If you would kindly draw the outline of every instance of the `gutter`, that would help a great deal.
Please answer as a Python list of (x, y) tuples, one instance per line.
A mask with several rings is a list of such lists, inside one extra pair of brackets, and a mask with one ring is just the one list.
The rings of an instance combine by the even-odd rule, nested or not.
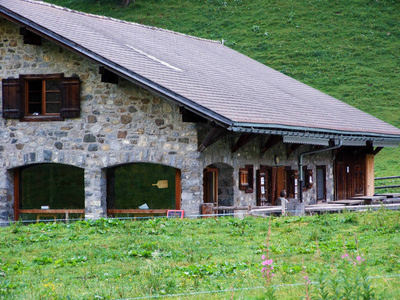
[(343, 143), (344, 142), (340, 139), (337, 144), (319, 149), (315, 150), (309, 151), (304, 152), (299, 155), (298, 165), (299, 173), (299, 185), (298, 189), (300, 203), (304, 202), (303, 201), (302, 182), (303, 184), (303, 157), (307, 155), (310, 155), (318, 153), (332, 150), (337, 149), (341, 147)]
[(396, 134), (379, 133), (358, 131), (352, 131), (318, 128), (308, 127), (291, 125), (277, 124), (250, 123), (249, 123), (234, 123), (229, 129), (235, 132), (268, 133), (272, 131), (291, 132), (302, 132), (306, 134), (310, 134), (329, 135), (329, 136), (333, 135), (356, 136), (358, 137), (385, 138), (393, 139), (400, 142), (400, 135)]

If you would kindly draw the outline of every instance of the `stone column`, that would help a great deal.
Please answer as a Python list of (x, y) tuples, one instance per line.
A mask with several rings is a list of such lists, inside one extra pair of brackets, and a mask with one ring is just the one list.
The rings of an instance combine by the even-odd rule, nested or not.
[(202, 202), (203, 192), (203, 177), (201, 172), (198, 172), (199, 166), (197, 166), (192, 168), (185, 168), (181, 170), (181, 207), (185, 212), (185, 216), (194, 215), (198, 215), (200, 212), (200, 207)]
[(9, 221), (14, 219), (13, 218), (13, 176), (13, 172), (7, 171), (5, 168), (0, 170), (0, 226), (8, 225)]
[(85, 219), (98, 219), (107, 216), (106, 195), (106, 176), (105, 172), (99, 168), (94, 168), (92, 169), (86, 168), (84, 173), (85, 187)]

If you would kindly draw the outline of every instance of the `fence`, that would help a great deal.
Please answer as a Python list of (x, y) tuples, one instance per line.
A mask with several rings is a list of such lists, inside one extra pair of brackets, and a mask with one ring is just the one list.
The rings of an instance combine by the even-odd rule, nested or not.
[[(400, 184), (392, 184), (392, 183), (396, 183), (396, 180), (396, 179), (400, 179), (400, 177), (400, 176), (391, 176), (387, 177), (377, 177), (376, 176), (375, 181), (383, 181), (383, 183), (384, 185), (377, 186), (375, 182), (375, 188), (376, 189), (393, 189), (400, 188)], [(400, 180), (397, 180), (397, 182), (399, 182), (400, 183)]]

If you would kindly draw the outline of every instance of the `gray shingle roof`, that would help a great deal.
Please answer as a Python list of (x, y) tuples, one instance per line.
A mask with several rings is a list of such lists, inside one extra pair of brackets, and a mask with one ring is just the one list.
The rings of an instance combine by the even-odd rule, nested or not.
[(299, 131), (322, 132), (363, 136), (392, 136), (398, 141), (400, 137), (400, 130), (370, 115), (264, 65), (217, 42), (193, 37), (161, 29), (74, 11), (45, 3), (28, 0), (0, 0), (0, 12), (46, 36), (90, 57), (131, 79), (139, 82), (197, 112), (216, 120), (232, 129), (249, 128), (269, 128)]

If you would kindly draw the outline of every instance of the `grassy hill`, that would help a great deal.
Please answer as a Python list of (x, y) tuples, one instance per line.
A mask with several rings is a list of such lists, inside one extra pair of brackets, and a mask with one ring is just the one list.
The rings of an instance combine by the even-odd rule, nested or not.
[[(226, 45), (255, 59), (275, 69), (369, 113), (395, 126), (400, 128), (400, 50), (400, 2), (393, 0), (267, 0), (138, 0), (133, 4), (125, 8), (119, 5), (120, 0), (45, 0), (49, 2), (74, 9), (164, 28), (196, 36), (217, 40), (224, 40)], [(400, 149), (384, 149), (376, 158), (376, 176), (399, 175)]]

